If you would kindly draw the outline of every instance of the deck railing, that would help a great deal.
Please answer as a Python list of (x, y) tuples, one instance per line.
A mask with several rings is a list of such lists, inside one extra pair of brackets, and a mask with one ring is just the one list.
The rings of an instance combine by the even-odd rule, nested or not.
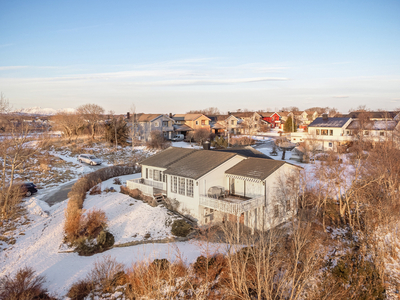
[(154, 181), (142, 178), (137, 179), (127, 180), (127, 187), (131, 189), (139, 189), (142, 193), (146, 195), (153, 196), (155, 191), (155, 189), (159, 190), (162, 192), (166, 192), (166, 183), (162, 182)]
[(235, 215), (239, 215), (244, 212), (249, 211), (264, 205), (264, 196), (262, 196), (239, 202), (230, 202), (229, 200), (221, 199), (217, 199), (206, 197), (208, 196), (200, 195), (200, 205), (213, 209), (226, 213)]

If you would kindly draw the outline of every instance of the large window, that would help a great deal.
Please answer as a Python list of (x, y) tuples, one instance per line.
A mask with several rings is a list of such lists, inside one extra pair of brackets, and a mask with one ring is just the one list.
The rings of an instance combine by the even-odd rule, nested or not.
[(318, 129), (316, 129), (316, 135), (320, 135), (320, 130)]
[(163, 125), (164, 127), (168, 127), (168, 121), (163, 121)]
[(149, 178), (152, 179), (153, 179), (153, 169), (149, 169)]
[(185, 195), (185, 179), (183, 178), (179, 178), (179, 188), (178, 193), (181, 195)]
[(333, 137), (333, 130), (331, 130), (329, 132), (331, 137), (332, 135)]
[(176, 176), (172, 176), (171, 179), (171, 191), (172, 193), (176, 193), (177, 191), (177, 178)]
[(321, 129), (321, 135), (328, 135), (328, 130)]
[(190, 197), (193, 197), (193, 180), (189, 179), (187, 179), (186, 182), (186, 195)]
[(206, 124), (205, 120), (201, 120), (201, 125), (206, 125)]

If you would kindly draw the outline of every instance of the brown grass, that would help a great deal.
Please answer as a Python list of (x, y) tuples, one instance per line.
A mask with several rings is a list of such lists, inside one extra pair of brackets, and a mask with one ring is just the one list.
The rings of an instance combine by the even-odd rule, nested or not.
[(0, 279), (0, 300), (16, 300), (49, 299), (54, 299), (47, 294), (47, 290), (43, 286), (45, 282), (45, 277), (35, 275), (35, 271), (31, 267), (27, 267), (18, 270), (14, 277), (7, 275)]

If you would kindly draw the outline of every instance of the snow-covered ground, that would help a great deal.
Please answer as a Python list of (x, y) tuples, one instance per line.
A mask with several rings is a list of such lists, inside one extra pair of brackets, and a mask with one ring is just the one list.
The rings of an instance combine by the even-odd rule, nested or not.
[[(141, 261), (151, 261), (156, 258), (165, 258), (169, 260), (182, 259), (187, 263), (193, 263), (199, 255), (205, 254), (206, 248), (209, 253), (218, 252), (225, 252), (224, 244), (203, 244), (197, 241), (181, 242), (165, 244), (144, 244), (135, 246), (116, 248), (88, 257), (79, 256), (75, 253), (62, 253), (60, 247), (63, 242), (64, 211), (67, 204), (67, 200), (50, 207), (45, 203), (34, 196), (26, 201), (30, 223), (20, 226), (16, 231), (16, 243), (0, 252), (0, 276), (15, 272), (19, 269), (29, 265), (39, 274), (46, 276), (47, 280), (46, 285), (50, 292), (55, 293), (61, 297), (65, 295), (71, 285), (78, 280), (84, 278), (93, 266), (94, 262), (108, 255), (115, 257), (117, 261), (123, 263), (128, 266), (134, 262)], [(88, 196), (84, 203), (84, 209), (98, 208), (105, 211), (108, 219), (109, 229), (115, 236), (116, 244), (125, 243), (130, 241), (145, 240), (143, 235), (150, 234), (149, 239), (158, 239), (171, 236), (169, 221), (173, 218), (164, 207), (152, 207), (140, 201), (120, 193), (103, 193), (99, 195)], [(102, 189), (114, 187), (118, 192), (119, 188), (111, 179), (102, 183)], [(121, 182), (140, 176), (140, 174), (120, 176)]]

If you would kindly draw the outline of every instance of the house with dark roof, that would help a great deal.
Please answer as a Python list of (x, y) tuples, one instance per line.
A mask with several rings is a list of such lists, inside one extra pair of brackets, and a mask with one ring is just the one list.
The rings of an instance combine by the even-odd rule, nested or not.
[(149, 141), (151, 137), (150, 135), (152, 131), (157, 131), (161, 132), (166, 139), (171, 139), (174, 131), (173, 123), (174, 125), (174, 120), (166, 115), (162, 114), (146, 114), (142, 113), (137, 115), (137, 130), (138, 138), (143, 141)]
[(301, 168), (283, 161), (277, 161), (263, 155), (256, 150), (252, 151), (246, 148), (233, 150), (229, 149), (225, 151), (217, 150), (196, 150), (171, 147), (141, 162), (142, 178), (127, 181), (127, 187), (131, 189), (138, 189), (147, 196), (156, 197), (161, 195), (171, 203), (175, 203), (176, 209), (181, 213), (196, 220), (199, 225), (235, 220), (254, 230), (266, 230), (287, 220), (296, 212), (296, 203), (298, 187), (286, 184), (286, 178), (298, 178), (298, 173)]

